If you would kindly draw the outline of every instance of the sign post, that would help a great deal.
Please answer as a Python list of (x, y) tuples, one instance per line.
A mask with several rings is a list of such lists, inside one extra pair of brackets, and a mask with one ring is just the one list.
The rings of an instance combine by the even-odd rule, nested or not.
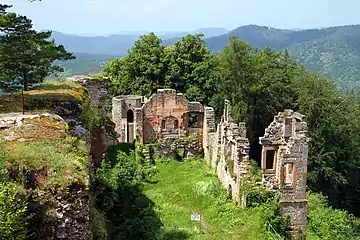
[(199, 214), (191, 214), (191, 221), (198, 221), (199, 223), (199, 228), (201, 234), (201, 215)]

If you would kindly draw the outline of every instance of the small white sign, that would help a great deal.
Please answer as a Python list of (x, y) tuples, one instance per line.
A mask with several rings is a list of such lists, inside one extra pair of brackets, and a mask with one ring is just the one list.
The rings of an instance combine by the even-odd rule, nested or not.
[(199, 214), (191, 214), (191, 221), (200, 221), (201, 218)]

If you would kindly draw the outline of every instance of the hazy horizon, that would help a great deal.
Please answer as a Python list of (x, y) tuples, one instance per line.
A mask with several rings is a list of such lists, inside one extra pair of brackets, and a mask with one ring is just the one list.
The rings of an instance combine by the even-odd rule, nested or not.
[(314, 1), (306, 0), (295, 2), (291, 2), (287, 0), (275, 0), (271, 1), (257, 0), (250, 1), (232, 0), (199, 0), (195, 1), (185, 0), (134, 0), (130, 1), (112, 0), (44, 0), (31, 3), (29, 0), (0, 0), (3, 3), (14, 5), (11, 11), (27, 16), (32, 19), (36, 30), (49, 29), (63, 33), (81, 35), (93, 35), (100, 36), (128, 32), (187, 32), (202, 28), (215, 27), (230, 30), (249, 24), (285, 29), (310, 29), (334, 26), (352, 25), (360, 23), (360, 16), (357, 12), (360, 2), (353, 0), (320, 0)]

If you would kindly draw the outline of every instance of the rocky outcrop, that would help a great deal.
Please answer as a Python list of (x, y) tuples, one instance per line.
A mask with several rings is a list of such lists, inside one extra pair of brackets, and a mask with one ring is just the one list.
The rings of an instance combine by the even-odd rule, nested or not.
[(52, 140), (61, 139), (66, 136), (67, 129), (67, 125), (63, 118), (57, 115), (44, 113), (45, 114), (29, 114), (23, 115), (19, 113), (14, 113), (10, 114), (0, 114), (0, 140), (9, 141), (16, 141), (20, 142), (31, 141)]
[[(84, 76), (71, 79), (83, 86), (78, 86), (79, 92), (73, 89), (47, 90), (35, 90), (30, 93), (26, 93), (26, 112), (44, 110), (49, 113), (40, 114), (32, 113), (27, 114), (15, 113), (0, 114), (0, 141), (12, 142), (19, 144), (26, 142), (46, 142), (50, 144), (67, 139), (71, 135), (85, 142), (89, 159), (87, 167), (80, 167), (78, 171), (86, 171), (90, 167), (90, 172), (83, 172), (86, 181), (80, 183), (75, 181), (70, 185), (59, 186), (49, 189), (44, 185), (44, 181), (52, 175), (55, 170), (50, 167), (45, 167), (39, 171), (29, 172), (30, 185), (28, 190), (32, 200), (29, 204), (28, 210), (30, 214), (34, 214), (32, 221), (40, 227), (38, 235), (42, 239), (52, 239), (91, 240), (92, 236), (90, 224), (89, 179), (85, 177), (91, 173), (91, 162), (99, 167), (102, 154), (110, 144), (113, 144), (112, 137), (114, 125), (106, 115), (104, 107), (107, 95), (107, 90), (106, 82)], [(86, 129), (82, 114), (83, 101), (87, 99), (91, 99), (92, 105), (97, 109), (101, 116), (101, 121), (92, 129)], [(37, 189), (36, 196), (32, 194), (32, 189)], [(73, 176), (61, 176), (67, 179), (73, 179)], [(65, 145), (73, 143), (64, 142)]]

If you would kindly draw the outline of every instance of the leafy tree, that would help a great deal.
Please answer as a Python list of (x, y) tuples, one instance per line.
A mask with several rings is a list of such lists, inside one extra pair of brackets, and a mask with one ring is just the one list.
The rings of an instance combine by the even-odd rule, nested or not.
[[(252, 148), (251, 157), (259, 160), (259, 149), (258, 138), (263, 135), (265, 127), (273, 120), (273, 116), (284, 109), (292, 107), (292, 90), (290, 84), (292, 78), (296, 73), (296, 65), (286, 54), (279, 52), (275, 52), (267, 48), (263, 50), (252, 49), (248, 44), (240, 40), (232, 38), (229, 46), (225, 48), (220, 58), (221, 71), (220, 80), (217, 85), (218, 89), (216, 100), (221, 102), (225, 98), (229, 99), (233, 105), (233, 116), (236, 121), (245, 121), (248, 127), (248, 135)], [(217, 102), (217, 106), (222, 105)]]
[(32, 21), (26, 17), (7, 11), (11, 6), (7, 5), (0, 5), (0, 32), (2, 33), (0, 36), (0, 68), (2, 71), (1, 79), (3, 82), (20, 83), (26, 91), (30, 85), (34, 83), (41, 83), (49, 74), (58, 72), (63, 70), (62, 68), (52, 64), (56, 60), (68, 60), (74, 58), (71, 53), (66, 52), (66, 51), (62, 45), (56, 45), (54, 41), (48, 40), (51, 36), (51, 31), (43, 32), (38, 32), (32, 29)]
[(307, 238), (310, 239), (326, 240), (339, 239), (345, 239), (354, 240), (360, 238), (360, 221), (355, 218), (351, 215), (341, 210), (335, 210), (328, 206), (328, 203), (326, 198), (320, 194), (310, 193), (308, 194), (309, 206), (308, 215)]
[(325, 79), (309, 73), (306, 77), (300, 77), (294, 80), (296, 95), (296, 105), (301, 113), (306, 114), (309, 130), (309, 135), (312, 140), (309, 155), (309, 173), (308, 178), (310, 188), (326, 195), (334, 206), (338, 208), (344, 208), (355, 214), (359, 215), (360, 189), (359, 179), (360, 165), (360, 138), (359, 134), (360, 130), (360, 119), (359, 104), (356, 99), (357, 96), (340, 94), (335, 88), (334, 84)]
[(206, 104), (210, 102), (213, 94), (216, 88), (214, 75), (212, 74), (216, 63), (215, 57), (210, 54), (210, 50), (206, 47), (205, 43), (202, 39), (203, 35), (200, 34), (196, 35), (188, 35), (184, 37), (173, 46), (167, 47), (165, 53), (166, 61), (168, 64), (168, 70), (166, 74), (166, 82), (168, 86), (186, 94), (186, 95), (190, 100), (199, 101)]
[(185, 93), (190, 100), (200, 101), (207, 104), (210, 100), (216, 86), (212, 72), (216, 65), (216, 61), (201, 38), (203, 35), (188, 35), (174, 45), (165, 47), (161, 45), (161, 40), (151, 32), (150, 34), (141, 36), (130, 50), (127, 56), (123, 58), (114, 60), (107, 64), (103, 71), (106, 76), (110, 77), (112, 84), (111, 83), (113, 95), (130, 94), (139, 94), (149, 96), (159, 88), (173, 88), (180, 92)]
[(112, 84), (112, 90), (113, 94), (121, 95), (122, 94), (137, 94), (149, 96), (159, 88), (165, 87), (165, 73), (166, 69), (163, 62), (164, 50), (164, 46), (161, 46), (161, 40), (151, 32), (150, 34), (141, 36), (139, 40), (136, 41), (133, 47), (129, 50), (128, 55), (123, 58), (114, 60), (107, 64), (103, 71), (105, 75), (111, 78)]

